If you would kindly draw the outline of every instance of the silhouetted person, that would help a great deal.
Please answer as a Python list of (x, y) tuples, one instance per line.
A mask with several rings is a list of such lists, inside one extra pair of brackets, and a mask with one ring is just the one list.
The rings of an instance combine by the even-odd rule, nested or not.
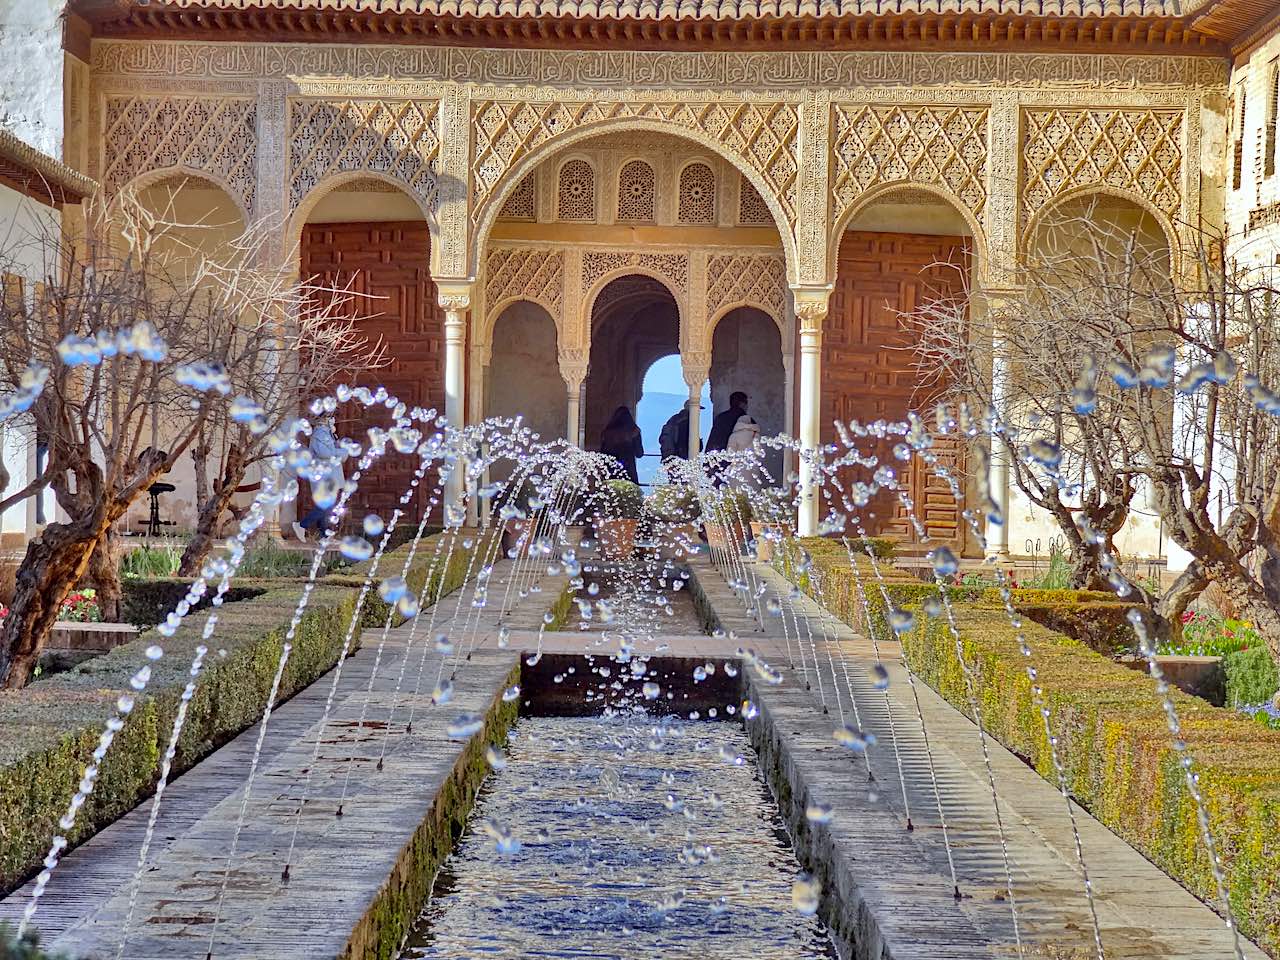
[(707, 452), (727, 450), (729, 440), (742, 417), (747, 416), (748, 395), (740, 391), (736, 391), (729, 396), (730, 408), (715, 416), (706, 447)]
[(660, 455), (663, 460), (673, 457), (687, 460), (689, 456), (690, 422), (690, 412), (688, 406), (684, 404), (679, 411), (666, 421), (662, 429), (659, 440)]
[(638, 483), (637, 458), (643, 455), (644, 449), (640, 430), (627, 406), (618, 406), (602, 433), (600, 443), (600, 452), (613, 457), (618, 461), (624, 474), (634, 483)]

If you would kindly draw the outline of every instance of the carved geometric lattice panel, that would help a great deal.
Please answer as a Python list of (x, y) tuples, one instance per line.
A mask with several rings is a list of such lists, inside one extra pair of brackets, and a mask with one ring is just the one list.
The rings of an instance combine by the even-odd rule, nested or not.
[(836, 105), (833, 138), (833, 193), (836, 218), (848, 210), (861, 194), (874, 185), (903, 181), (934, 184), (948, 188), (982, 221), (986, 203), (987, 129), (988, 109), (983, 107)]
[(492, 306), (513, 297), (530, 299), (547, 307), (558, 323), (563, 303), (564, 283), (564, 256), (561, 250), (529, 247), (509, 248), (493, 247), (488, 250), (485, 260), (485, 291), (486, 303)]
[(716, 218), (715, 196), (716, 192), (715, 176), (710, 167), (702, 163), (691, 163), (681, 171), (678, 190), (678, 212), (677, 219), (679, 223), (702, 224), (714, 223)]
[(770, 225), (774, 223), (772, 215), (766, 203), (755, 188), (746, 177), (740, 177), (740, 187), (738, 221), (740, 225)]
[(531, 173), (519, 183), (508, 197), (499, 213), (499, 219), (508, 220), (533, 221), (537, 219), (536, 193), (536, 173)]
[(711, 255), (707, 262), (706, 314), (709, 319), (714, 317), (730, 304), (749, 304), (761, 307), (778, 321), (783, 318), (787, 286), (784, 261), (777, 257), (745, 255)]
[(254, 211), (257, 160), (256, 101), (228, 98), (166, 97), (108, 97), (104, 117), (104, 185), (116, 190), (143, 173), (178, 166), (215, 175), (231, 190), (247, 211)]
[(380, 173), (398, 180), (427, 206), (434, 206), (437, 190), (437, 168), (440, 146), (437, 101), (346, 100), (340, 101), (304, 100), (291, 102), (289, 145), (289, 209), (293, 208), (329, 174), (352, 172)]
[(472, 102), (472, 117), (475, 142), (472, 180), (474, 216), (481, 215), (485, 202), (508, 169), (540, 145), (565, 132), (617, 118), (648, 119), (699, 132), (739, 155), (766, 180), (793, 224), (798, 163), (798, 109), (791, 103), (656, 102), (591, 100), (580, 102), (561, 100), (546, 102), (492, 100)]
[(642, 160), (629, 160), (622, 167), (618, 176), (618, 193), (617, 220), (629, 222), (652, 222), (655, 218), (655, 206), (656, 180), (653, 166)]
[(1166, 213), (1177, 214), (1181, 201), (1182, 134), (1183, 112), (1176, 110), (1107, 110), (1029, 109), (1025, 111), (1025, 131), (1023, 139), (1023, 204), (1027, 214), (1040, 209), (1057, 195), (1076, 188), (1103, 185), (1128, 190), (1146, 198)]
[(668, 254), (642, 253), (638, 251), (587, 251), (583, 258), (582, 291), (588, 291), (602, 278), (612, 272), (630, 267), (637, 267), (657, 275), (670, 282), (675, 289), (682, 293), (687, 293), (689, 284), (689, 268), (688, 257), (683, 254)]
[(590, 163), (580, 159), (568, 160), (560, 169), (557, 202), (557, 218), (563, 220), (590, 221), (595, 219), (595, 172)]

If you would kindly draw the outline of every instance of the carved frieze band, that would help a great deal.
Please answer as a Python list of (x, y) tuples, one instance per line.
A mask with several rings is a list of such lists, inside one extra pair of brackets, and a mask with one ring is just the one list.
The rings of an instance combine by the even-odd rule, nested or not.
[(1145, 198), (1168, 215), (1177, 215), (1182, 204), (1182, 130), (1184, 110), (1027, 109), (1024, 113), (1022, 204), (1026, 213), (1034, 213), (1059, 195), (1075, 189), (1103, 186), (1125, 190)]
[(338, 101), (297, 100), (290, 103), (288, 148), (290, 210), (295, 209), (305, 196), (331, 174), (364, 172), (386, 176), (403, 184), (428, 210), (434, 207), (437, 190), (437, 163), (442, 143), (438, 126), (439, 101), (414, 100), (393, 101), (349, 99)]
[(174, 168), (207, 173), (222, 183), (247, 211), (254, 211), (257, 179), (256, 101), (252, 99), (185, 97), (180, 96), (148, 97), (107, 97), (103, 108), (102, 181), (108, 189), (118, 189), (141, 175), (153, 171)]
[(647, 253), (636, 250), (620, 250), (616, 251), (588, 251), (583, 255), (581, 289), (585, 292), (591, 291), (600, 280), (611, 273), (629, 268), (640, 268), (643, 272), (655, 275), (669, 283), (678, 299), (687, 297), (689, 290), (689, 256), (683, 253)]
[(788, 89), (881, 86), (953, 87), (960, 86), (1006, 86), (1144, 90), (1160, 87), (1219, 87), (1227, 82), (1227, 65), (1221, 60), (1203, 57), (997, 53), (880, 52), (741, 52), (572, 51), (323, 44), (156, 42), (100, 40), (93, 43), (93, 71), (99, 75), (175, 78), (183, 81), (285, 79), (328, 76), (365, 80), (399, 79), (502, 84), (604, 87), (727, 89)]
[(529, 153), (561, 134), (618, 119), (655, 121), (701, 134), (703, 138), (731, 150), (761, 176), (783, 208), (790, 222), (794, 222), (796, 181), (798, 169), (797, 148), (798, 113), (795, 105), (787, 102), (697, 101), (605, 100), (563, 97), (540, 102), (520, 99), (472, 101), (472, 114), (475, 143), (472, 161), (473, 217), (478, 221), (483, 215), (485, 203), (508, 171)]
[(836, 104), (834, 111), (832, 181), (833, 217), (838, 221), (866, 190), (893, 182), (931, 184), (947, 189), (972, 212), (979, 223), (984, 222), (987, 197), (988, 108), (932, 105), (914, 106)]

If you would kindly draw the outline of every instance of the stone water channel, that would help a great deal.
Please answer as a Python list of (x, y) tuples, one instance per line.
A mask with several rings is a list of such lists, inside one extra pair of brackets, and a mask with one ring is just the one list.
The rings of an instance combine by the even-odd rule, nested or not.
[(770, 795), (755, 770), (753, 753), (739, 723), (620, 713), (611, 717), (532, 717), (521, 720), (511, 733), (507, 766), (482, 791), (467, 832), (437, 878), (433, 895), (409, 938), (402, 960), (460, 960), (486, 956), (628, 960), (655, 957), (744, 958), (812, 960), (837, 956), (820, 920), (794, 909), (792, 889), (799, 867)]

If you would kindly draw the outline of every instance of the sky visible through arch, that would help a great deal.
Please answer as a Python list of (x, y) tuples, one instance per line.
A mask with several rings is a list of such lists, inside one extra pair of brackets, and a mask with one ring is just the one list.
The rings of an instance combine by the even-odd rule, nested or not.
[[(637, 422), (641, 430), (646, 454), (653, 454), (642, 459), (637, 466), (641, 484), (651, 484), (658, 468), (659, 436), (663, 425), (687, 401), (688, 389), (683, 378), (679, 355), (672, 354), (655, 361), (647, 370), (643, 383), (643, 393), (636, 412)], [(700, 416), (700, 430), (704, 444), (709, 431), (712, 418), (709, 381), (704, 381), (701, 398), (703, 409)]]

